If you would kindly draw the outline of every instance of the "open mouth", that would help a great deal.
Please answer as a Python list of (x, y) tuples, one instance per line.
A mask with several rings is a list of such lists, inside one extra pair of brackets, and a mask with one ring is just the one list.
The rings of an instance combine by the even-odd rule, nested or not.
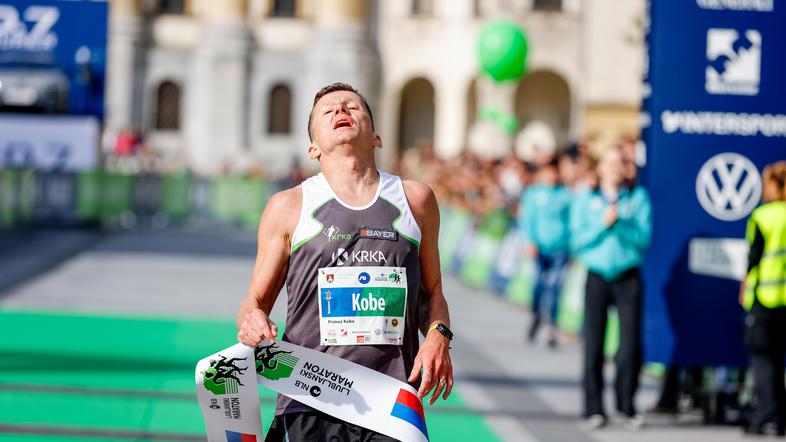
[(350, 119), (344, 118), (335, 121), (332, 129), (336, 129), (344, 127), (352, 127), (352, 123)]

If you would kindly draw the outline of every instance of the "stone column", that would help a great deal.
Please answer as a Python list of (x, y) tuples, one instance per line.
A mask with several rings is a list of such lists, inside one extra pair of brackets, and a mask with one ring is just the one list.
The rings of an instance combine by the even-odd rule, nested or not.
[(246, 138), (250, 37), (246, 25), (246, 0), (207, 1), (198, 17), (202, 23), (202, 40), (194, 53), (188, 89), (188, 106), (185, 110), (185, 125), (187, 145), (191, 164), (196, 171), (209, 174), (218, 172), (224, 165), (231, 166), (237, 159), (243, 157), (249, 143)]
[(467, 109), (466, 90), (459, 81), (449, 81), (447, 76), (442, 78), (443, 82), (436, 85), (435, 96), (435, 138), (434, 143), (435, 153), (444, 158), (450, 158), (459, 155), (464, 147), (464, 129), (467, 123), (466, 118)]
[(141, 123), (143, 79), (144, 81), (144, 39), (143, 24), (140, 12), (140, 0), (111, 0), (109, 11), (109, 29), (107, 53), (107, 68), (105, 99), (105, 126), (110, 130), (128, 129)]
[(373, 110), (380, 115), (375, 115), (378, 131), (383, 131), (382, 136), (383, 148), (379, 151), (377, 156), (378, 166), (386, 170), (390, 170), (395, 164), (399, 155), (399, 150), (394, 141), (398, 138), (399, 122), (399, 112), (401, 101), (399, 88), (395, 87), (392, 82), (381, 88), (379, 106)]
[[(306, 72), (305, 91), (301, 94), (303, 101), (296, 109), (310, 109), (314, 94), (322, 87), (330, 83), (339, 81), (351, 84), (367, 98), (373, 111), (380, 112), (375, 105), (377, 101), (376, 93), (379, 61), (370, 42), (367, 19), (368, 9), (367, 0), (321, 0), (315, 3), (313, 40), (306, 50), (305, 57)], [(375, 114), (375, 125), (378, 130), (382, 121)], [(305, 127), (303, 129), (304, 139), (308, 140)]]

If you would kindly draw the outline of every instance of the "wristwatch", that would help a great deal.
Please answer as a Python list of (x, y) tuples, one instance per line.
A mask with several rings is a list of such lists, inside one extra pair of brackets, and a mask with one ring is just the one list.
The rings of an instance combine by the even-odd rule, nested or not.
[(440, 322), (439, 321), (435, 321), (429, 328), (428, 332), (435, 329), (439, 332), (449, 340), (452, 340), (453, 336), (453, 334), (449, 328)]

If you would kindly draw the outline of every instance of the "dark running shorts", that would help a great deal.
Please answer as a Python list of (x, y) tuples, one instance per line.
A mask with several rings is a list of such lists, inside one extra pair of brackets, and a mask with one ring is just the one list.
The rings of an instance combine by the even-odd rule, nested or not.
[(320, 412), (304, 412), (300, 413), (291, 413), (275, 417), (265, 440), (267, 442), (397, 442), (397, 440), (373, 431), (354, 425)]

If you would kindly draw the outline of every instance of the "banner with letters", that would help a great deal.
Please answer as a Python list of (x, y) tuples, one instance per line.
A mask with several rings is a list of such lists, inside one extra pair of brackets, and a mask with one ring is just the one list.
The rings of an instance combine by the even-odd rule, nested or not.
[(0, 168), (33, 168), (38, 170), (60, 172), (84, 171), (94, 169), (100, 165), (99, 151), (100, 123), (95, 117), (75, 116), (10, 115), (10, 114), (0, 116)]
[(646, 360), (686, 365), (716, 365), (741, 366), (747, 363), (742, 339), (743, 313), (737, 301), (739, 280), (745, 273), (747, 247), (743, 239), (747, 217), (761, 200), (760, 171), (769, 163), (786, 158), (786, 57), (782, 56), (786, 41), (786, 4), (773, 0), (739, 1), (715, 0), (687, 0), (683, 1), (650, 1), (647, 31), (648, 54), (643, 87), (642, 140), (637, 160), (642, 164), (642, 182), (650, 192), (653, 205), (653, 235), (644, 270), (645, 286), (645, 356)]
[[(105, 0), (0, 0), (0, 77), (4, 83), (0, 96), (0, 103), (16, 106), (31, 106), (37, 102), (41, 106), (57, 108), (57, 112), (73, 115), (88, 115), (103, 119), (109, 1)], [(45, 100), (65, 100), (55, 105)]]
[(337, 357), (282, 341), (273, 344), (265, 343), (254, 349), (242, 344), (237, 344), (199, 361), (196, 367), (196, 380), (199, 405), (205, 419), (209, 442), (263, 441), (257, 383), (324, 413), (405, 442), (418, 442), (429, 441), (422, 403), (411, 386), (374, 370)]

